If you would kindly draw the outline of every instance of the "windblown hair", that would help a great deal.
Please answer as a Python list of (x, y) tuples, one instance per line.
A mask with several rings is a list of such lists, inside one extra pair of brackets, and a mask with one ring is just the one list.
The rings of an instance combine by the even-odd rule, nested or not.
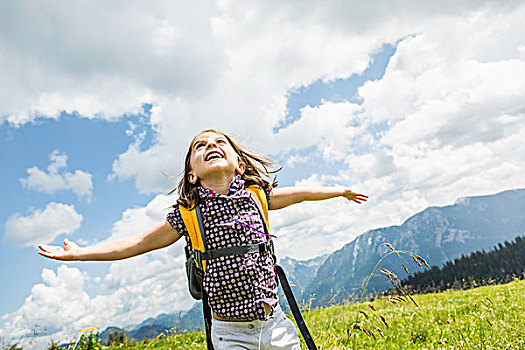
[[(245, 186), (257, 185), (263, 188), (269, 188), (270, 191), (277, 186), (277, 182), (275, 176), (271, 182), (265, 179), (281, 170), (281, 168), (270, 171), (269, 168), (276, 168), (275, 164), (268, 158), (250, 152), (241, 146), (236, 144), (230, 136), (220, 131), (210, 129), (203, 131), (194, 137), (191, 143), (185, 158), (183, 176), (176, 188), (171, 191), (170, 194), (177, 190), (179, 197), (176, 203), (190, 209), (198, 203), (199, 197), (196, 191), (200, 185), (200, 179), (194, 185), (188, 180), (188, 175), (192, 169), (190, 162), (193, 148), (196, 138), (202, 134), (208, 132), (212, 132), (224, 136), (235, 151), (239, 157), (239, 161), (244, 163), (246, 168), (244, 172), (241, 176), (245, 182)], [(260, 164), (257, 167), (256, 163)]]

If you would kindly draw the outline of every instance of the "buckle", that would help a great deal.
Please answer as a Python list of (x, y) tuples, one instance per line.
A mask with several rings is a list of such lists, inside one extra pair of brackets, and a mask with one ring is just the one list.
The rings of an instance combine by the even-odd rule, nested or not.
[(259, 246), (259, 254), (265, 254), (270, 251), (271, 244), (270, 246), (269, 242), (270, 244), (270, 241), (266, 241), (265, 243), (261, 243)]
[(194, 257), (196, 264), (196, 266), (200, 269), (202, 269), (203, 268), (202, 263), (202, 252), (199, 250), (194, 250), (193, 253), (194, 253)]

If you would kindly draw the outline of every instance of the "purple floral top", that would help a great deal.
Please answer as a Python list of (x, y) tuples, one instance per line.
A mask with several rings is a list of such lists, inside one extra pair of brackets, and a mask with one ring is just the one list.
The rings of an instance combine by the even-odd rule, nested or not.
[[(278, 291), (272, 256), (269, 252), (265, 254), (253, 253), (243, 255), (229, 256), (208, 260), (203, 285), (208, 295), (210, 307), (218, 317), (243, 320), (262, 320), (266, 319), (263, 301), (274, 310), (278, 303)], [(250, 192), (244, 188), (244, 181), (238, 175), (231, 184), (228, 195), (218, 194), (209, 189), (199, 187), (198, 192), (201, 199), (200, 207), (209, 250), (241, 245), (255, 244), (264, 242), (268, 238), (260, 232), (264, 232), (263, 222), (256, 206), (250, 196)], [(178, 206), (167, 215), (167, 221), (180, 233), (187, 236), (188, 232), (184, 224)], [(270, 196), (269, 190), (265, 189), (269, 204)]]

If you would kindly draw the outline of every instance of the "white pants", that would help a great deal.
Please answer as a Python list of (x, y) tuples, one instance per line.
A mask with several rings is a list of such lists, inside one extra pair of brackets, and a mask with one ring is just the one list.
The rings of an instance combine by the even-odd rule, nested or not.
[(297, 329), (292, 321), (286, 317), (286, 316), (278, 304), (274, 314), (264, 321), (257, 320), (248, 322), (230, 322), (213, 319), (211, 332), (213, 345), (216, 350), (221, 350), (226, 349), (230, 350), (247, 349), (275, 350), (279, 349), (300, 350), (300, 342)]

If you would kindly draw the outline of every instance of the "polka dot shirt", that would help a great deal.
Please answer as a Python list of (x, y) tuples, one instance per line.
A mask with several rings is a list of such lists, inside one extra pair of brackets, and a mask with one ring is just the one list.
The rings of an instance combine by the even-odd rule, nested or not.
[[(271, 252), (263, 254), (255, 253), (233, 256), (227, 256), (208, 260), (203, 285), (208, 295), (210, 307), (217, 316), (224, 318), (243, 320), (262, 320), (266, 319), (263, 302), (267, 304), (274, 310), (278, 303), (278, 293), (273, 261)], [(222, 195), (202, 187), (197, 190), (201, 199), (200, 207), (209, 250), (245, 245), (262, 243), (267, 240), (267, 236), (263, 235), (264, 227), (256, 205), (252, 199), (249, 191), (244, 188), (244, 181), (238, 175), (230, 186), (228, 195)], [(188, 233), (181, 216), (180, 211), (177, 206), (167, 216), (167, 221), (180, 233), (187, 237)], [(270, 196), (269, 191), (265, 189), (267, 197), (269, 204)]]

